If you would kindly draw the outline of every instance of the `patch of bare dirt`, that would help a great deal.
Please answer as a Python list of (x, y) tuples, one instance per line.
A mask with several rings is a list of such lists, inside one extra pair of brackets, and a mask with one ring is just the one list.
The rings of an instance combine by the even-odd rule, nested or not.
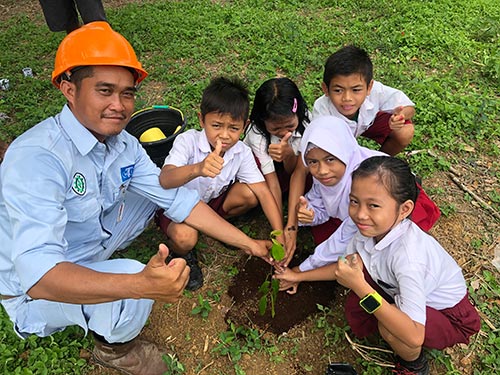
[[(0, 4), (0, 22), (4, 22), (13, 17), (22, 14), (27, 16), (33, 20), (43, 20), (43, 13), (39, 1), (27, 0), (3, 0)], [(103, 0), (102, 2), (105, 9), (115, 9), (131, 3), (137, 3), (137, 0)], [(142, 0), (141, 3), (147, 3), (153, 0)]]
[(268, 279), (273, 270), (262, 260), (258, 258), (250, 258), (241, 260), (237, 266), (239, 270), (227, 292), (234, 302), (226, 317), (236, 324), (245, 326), (254, 325), (263, 331), (281, 334), (288, 331), (293, 327), (303, 322), (310, 316), (318, 312), (317, 305), (328, 306), (332, 305), (340, 298), (337, 291), (338, 283), (332, 282), (302, 283), (295, 296), (287, 293), (279, 293), (275, 307), (275, 316), (272, 318), (272, 309), (269, 301), (265, 313), (261, 315), (259, 309), (259, 301), (262, 295), (259, 289), (264, 280)]
[(34, 1), (22, 0), (21, 1), (15, 0), (3, 0), (0, 6), (0, 22), (4, 22), (13, 17), (22, 14), (24, 14), (33, 19), (42, 14), (42, 10), (40, 5), (38, 1)]

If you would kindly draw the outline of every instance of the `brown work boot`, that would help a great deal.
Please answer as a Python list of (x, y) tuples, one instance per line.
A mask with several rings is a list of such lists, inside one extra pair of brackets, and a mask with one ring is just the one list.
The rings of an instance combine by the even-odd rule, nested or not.
[(162, 358), (163, 354), (155, 344), (144, 339), (137, 338), (129, 342), (121, 344), (111, 344), (105, 343), (95, 338), (95, 346), (93, 352), (93, 356), (95, 361), (103, 366), (115, 369), (125, 374), (134, 375), (163, 375), (168, 369)]

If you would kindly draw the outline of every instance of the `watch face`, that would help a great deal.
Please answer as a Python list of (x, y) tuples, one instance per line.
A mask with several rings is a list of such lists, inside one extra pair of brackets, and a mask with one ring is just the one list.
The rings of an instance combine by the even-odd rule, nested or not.
[(380, 306), (380, 304), (373, 296), (369, 295), (360, 302), (362, 305), (368, 312), (372, 312)]

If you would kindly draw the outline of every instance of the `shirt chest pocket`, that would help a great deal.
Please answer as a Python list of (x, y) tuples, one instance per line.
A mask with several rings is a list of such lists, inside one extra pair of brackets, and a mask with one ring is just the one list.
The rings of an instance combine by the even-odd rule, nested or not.
[(111, 189), (109, 195), (110, 199), (105, 199), (103, 206), (104, 213), (108, 213), (111, 209), (124, 202), (127, 191), (128, 185), (127, 183), (124, 183), (119, 186), (115, 186), (115, 187)]
[(79, 223), (86, 222), (99, 221), (99, 218), (101, 210), (101, 206), (96, 198), (91, 198), (83, 200), (66, 201), (65, 207), (67, 212), (68, 222), (72, 222)]

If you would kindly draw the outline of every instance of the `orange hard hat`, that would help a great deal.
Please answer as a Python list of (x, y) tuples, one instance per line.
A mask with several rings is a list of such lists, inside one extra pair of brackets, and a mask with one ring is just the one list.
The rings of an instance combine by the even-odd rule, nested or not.
[(62, 74), (68, 74), (74, 67), (103, 65), (110, 66), (120, 66), (129, 68), (135, 71), (136, 84), (140, 83), (148, 74), (142, 67), (141, 63), (137, 59), (136, 55), (131, 45), (122, 35), (112, 29), (108, 23), (103, 21), (97, 21), (86, 24), (67, 35), (60, 44), (56, 54), (54, 69), (52, 73), (52, 83), (59, 89)]

